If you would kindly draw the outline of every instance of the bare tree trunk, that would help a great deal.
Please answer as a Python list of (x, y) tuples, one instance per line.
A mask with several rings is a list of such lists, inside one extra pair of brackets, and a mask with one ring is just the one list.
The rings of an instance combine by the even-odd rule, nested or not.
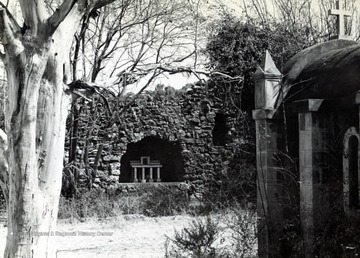
[(55, 257), (55, 251), (51, 235), (55, 229), (57, 217), (62, 175), (65, 131), (65, 123), (70, 103), (70, 97), (72, 90), (67, 84), (68, 72), (68, 58), (73, 37), (82, 16), (114, 1), (115, 0), (64, 0), (51, 16), (47, 14), (44, 0), (18, 0), (22, 15), (22, 28), (4, 4), (0, 2), (0, 38), (3, 48), (3, 52), (0, 56), (5, 65), (8, 83), (5, 116), (5, 129), (7, 136), (7, 146), (0, 153), (6, 153), (9, 174), (1, 172), (2, 187), (8, 197), (8, 232), (4, 258), (26, 257)]
[(8, 177), (9, 179), (8, 171), (7, 156), (6, 158), (7, 152), (7, 136), (4, 131), (0, 129), (0, 189), (2, 190), (4, 198), (5, 198), (6, 206), (8, 209), (8, 202), (9, 190)]
[(9, 190), (8, 197), (8, 232), (4, 257), (8, 258), (25, 257), (55, 257), (55, 250), (51, 235), (55, 229), (57, 217), (62, 175), (65, 131), (65, 122), (70, 102), (70, 91), (67, 85), (67, 62), (73, 36), (85, 5), (82, 0), (74, 5), (74, 1), (65, 0), (52, 16), (47, 17), (44, 1), (35, 1), (19, 0), (24, 20), (24, 25), (22, 29), (7, 9), (3, 5), (0, 9), (0, 35), (4, 48), (1, 58), (5, 64), (8, 85), (5, 116), (5, 124), (8, 141), (7, 157), (9, 174), (8, 181)]
[(58, 202), (61, 186), (61, 181), (63, 162), (65, 127), (65, 121), (70, 101), (69, 93), (66, 93), (66, 86), (63, 81), (63, 65), (65, 55), (61, 53), (64, 48), (69, 50), (70, 44), (64, 47), (64, 41), (71, 42), (72, 34), (68, 39), (60, 41), (59, 37), (53, 36), (51, 41), (40, 42), (32, 49), (28, 47), (25, 51), (8, 61), (6, 67), (9, 85), (8, 96), (6, 107), (6, 131), (8, 132), (9, 148), (8, 160), (9, 164), (9, 186), (8, 232), (5, 257), (48, 257), (54, 255), (51, 233), (55, 228), (58, 209)]

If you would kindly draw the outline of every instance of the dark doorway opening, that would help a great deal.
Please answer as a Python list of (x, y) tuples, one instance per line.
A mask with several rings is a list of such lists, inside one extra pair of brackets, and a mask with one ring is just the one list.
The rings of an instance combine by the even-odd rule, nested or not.
[(349, 208), (352, 209), (358, 209), (359, 207), (359, 185), (358, 166), (358, 152), (359, 142), (357, 137), (355, 136), (351, 136), (349, 140)]
[(162, 139), (158, 137), (153, 136), (149, 136), (138, 142), (128, 144), (126, 153), (122, 156), (121, 161), (121, 174), (119, 180), (121, 182), (132, 182), (133, 180), (132, 168), (129, 161), (140, 161), (141, 157), (145, 156), (150, 157), (150, 162), (153, 160), (158, 160), (162, 166), (161, 169), (161, 182), (179, 182), (183, 181), (184, 171), (184, 164), (181, 152), (182, 150), (179, 142), (174, 140), (174, 142)]
[(213, 131), (213, 142), (214, 146), (225, 146), (226, 142), (227, 130), (228, 132), (226, 121), (226, 116), (223, 114), (217, 113), (215, 119), (215, 123)]

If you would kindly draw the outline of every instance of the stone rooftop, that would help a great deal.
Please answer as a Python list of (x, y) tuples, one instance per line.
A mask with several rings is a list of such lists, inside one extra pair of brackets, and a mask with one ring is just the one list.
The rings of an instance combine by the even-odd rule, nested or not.
[(344, 97), (360, 89), (360, 45), (356, 42), (348, 40), (334, 40), (328, 42), (315, 45), (300, 52), (288, 61), (282, 72), (284, 75), (283, 82), (285, 97), (286, 101), (293, 101), (303, 99), (320, 99)]

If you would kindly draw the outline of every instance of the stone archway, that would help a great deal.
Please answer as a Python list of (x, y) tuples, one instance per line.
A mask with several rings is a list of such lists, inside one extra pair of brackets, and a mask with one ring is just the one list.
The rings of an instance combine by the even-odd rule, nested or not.
[(179, 182), (183, 181), (184, 173), (184, 165), (183, 158), (181, 153), (182, 151), (180, 143), (177, 141), (170, 141), (154, 136), (149, 136), (135, 143), (129, 143), (127, 146), (127, 150), (124, 154), (121, 159), (121, 173), (119, 179), (120, 182), (132, 182), (132, 169), (129, 161), (138, 160), (144, 156), (150, 157), (150, 160), (159, 160), (162, 166), (161, 171), (161, 182)]
[(359, 208), (360, 195), (359, 184), (359, 176), (360, 172), (359, 167), (359, 156), (360, 148), (359, 144), (360, 136), (355, 128), (352, 127), (345, 133), (344, 142), (343, 170), (343, 185), (344, 205), (344, 209), (348, 214), (356, 212)]

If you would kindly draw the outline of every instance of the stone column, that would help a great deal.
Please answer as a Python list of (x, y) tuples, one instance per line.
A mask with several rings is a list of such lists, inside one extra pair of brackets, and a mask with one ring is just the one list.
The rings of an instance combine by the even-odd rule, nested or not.
[(278, 257), (280, 253), (281, 244), (279, 240), (281, 232), (281, 224), (283, 220), (283, 213), (282, 196), (283, 192), (282, 185), (282, 181), (279, 181), (277, 165), (274, 157), (283, 152), (281, 128), (282, 122), (276, 117), (278, 116), (277, 103), (281, 103), (280, 88), (281, 74), (276, 67), (268, 51), (267, 50), (262, 63), (258, 68), (254, 75), (255, 81), (255, 106), (256, 110), (252, 111), (256, 126), (256, 145), (257, 167), (257, 210), (259, 218), (258, 231), (258, 257)]
[(142, 176), (141, 181), (142, 183), (146, 183), (145, 172), (145, 167), (142, 167)]
[(329, 210), (328, 189), (327, 180), (329, 169), (329, 157), (328, 153), (329, 137), (326, 114), (314, 112), (320, 108), (322, 100), (304, 100), (295, 104), (302, 107), (298, 115), (299, 127), (299, 161), (300, 183), (300, 212), (301, 224), (303, 228), (304, 254), (305, 257), (314, 257), (314, 232), (321, 228), (321, 220), (326, 217)]
[(161, 182), (160, 173), (160, 167), (157, 167), (157, 177), (156, 181), (159, 182)]
[[(279, 240), (281, 233), (283, 218), (283, 206), (282, 202), (283, 186), (279, 174), (275, 158), (277, 155), (282, 153), (282, 149), (283, 147), (281, 142), (282, 136), (280, 132), (279, 120), (263, 119), (257, 117), (256, 121), (257, 171), (257, 212), (259, 217), (258, 252), (259, 257), (276, 257), (280, 252), (280, 244)], [(258, 112), (257, 115), (261, 116)]]
[(133, 178), (134, 176), (133, 180), (134, 182), (138, 182), (137, 175), (137, 169), (135, 166), (133, 169)]
[(150, 173), (149, 178), (149, 182), (153, 182), (153, 167), (150, 167)]

